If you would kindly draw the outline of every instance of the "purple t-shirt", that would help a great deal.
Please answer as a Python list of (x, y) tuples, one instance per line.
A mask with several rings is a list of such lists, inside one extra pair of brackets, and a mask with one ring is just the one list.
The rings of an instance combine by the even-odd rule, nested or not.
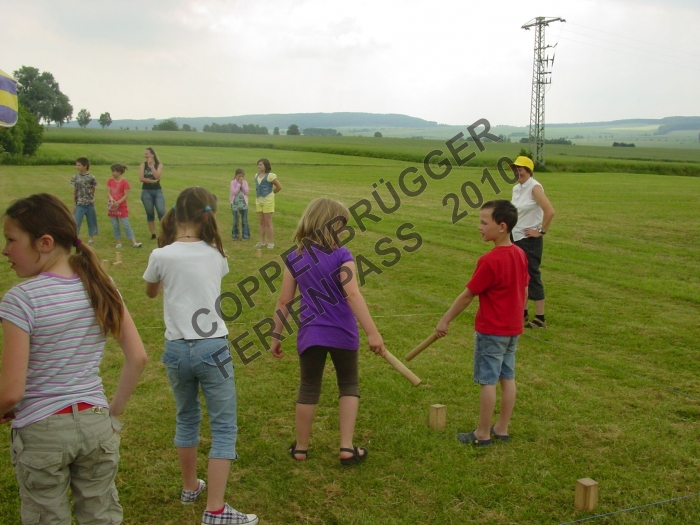
[(354, 315), (343, 294), (339, 271), (343, 264), (354, 260), (349, 250), (343, 247), (327, 252), (311, 247), (311, 254), (305, 247), (301, 253), (293, 252), (284, 261), (297, 282), (302, 300), (291, 308), (302, 312), (299, 316), (299, 330), (297, 338), (297, 348), (299, 355), (309, 347), (317, 345), (349, 350), (359, 350), (359, 336), (357, 324)]

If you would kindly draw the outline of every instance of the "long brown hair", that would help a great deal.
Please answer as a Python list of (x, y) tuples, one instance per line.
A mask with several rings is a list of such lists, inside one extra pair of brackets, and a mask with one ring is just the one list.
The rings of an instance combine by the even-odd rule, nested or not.
[(216, 221), (215, 215), (217, 208), (217, 199), (210, 191), (202, 187), (196, 186), (184, 189), (177, 198), (176, 205), (168, 211), (161, 221), (161, 232), (158, 239), (159, 247), (170, 245), (176, 240), (177, 225), (191, 224), (200, 229), (199, 235), (200, 239), (211, 245), (216, 247), (222, 256), (226, 257)]
[(14, 201), (4, 214), (15, 221), (19, 227), (35, 239), (48, 235), (52, 237), (55, 245), (65, 249), (68, 254), (75, 245), (76, 253), (70, 255), (68, 261), (71, 267), (79, 276), (87, 292), (90, 303), (94, 310), (97, 322), (104, 336), (110, 333), (119, 340), (121, 334), (121, 328), (124, 315), (124, 307), (122, 299), (112, 280), (101, 266), (98, 256), (87, 244), (78, 242), (76, 222), (67, 206), (57, 197), (43, 193)]

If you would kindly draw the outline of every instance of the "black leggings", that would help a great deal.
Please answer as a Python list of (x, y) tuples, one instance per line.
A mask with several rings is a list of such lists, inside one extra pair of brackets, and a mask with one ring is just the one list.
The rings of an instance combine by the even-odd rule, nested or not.
[(320, 396), (323, 375), (327, 354), (330, 354), (335, 368), (339, 393), (339, 397), (348, 396), (359, 397), (358, 362), (358, 351), (340, 349), (322, 346), (312, 346), (303, 351), (300, 357), (300, 366), (301, 378), (297, 403), (302, 404), (317, 404)]

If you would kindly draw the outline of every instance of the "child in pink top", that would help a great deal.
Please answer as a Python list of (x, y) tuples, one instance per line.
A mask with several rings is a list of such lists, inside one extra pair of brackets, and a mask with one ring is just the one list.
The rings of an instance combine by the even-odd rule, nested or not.
[(250, 235), (248, 219), (248, 195), (249, 187), (247, 181), (244, 180), (245, 174), (243, 169), (239, 168), (235, 172), (235, 178), (231, 181), (230, 192), (230, 200), (233, 217), (232, 237), (234, 241), (239, 240), (238, 235), (238, 219), (240, 213), (241, 221), (241, 232), (242, 240), (246, 240), (250, 239)]
[(122, 177), (127, 168), (124, 164), (112, 164), (111, 169), (112, 178), (107, 183), (109, 197), (108, 204), (108, 215), (111, 219), (114, 237), (117, 242), (116, 248), (122, 248), (121, 239), (120, 222), (124, 229), (127, 238), (131, 243), (133, 248), (140, 248), (143, 244), (136, 241), (134, 234), (128, 219), (128, 212), (127, 199), (130, 188), (128, 181)]

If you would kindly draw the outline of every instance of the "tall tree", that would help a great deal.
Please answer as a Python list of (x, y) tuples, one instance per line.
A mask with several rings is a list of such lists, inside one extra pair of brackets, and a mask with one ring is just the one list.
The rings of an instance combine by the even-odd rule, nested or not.
[(103, 129), (111, 125), (112, 121), (112, 119), (109, 112), (106, 112), (101, 114), (98, 120), (99, 123)]
[(274, 135), (280, 135), (280, 132), (279, 127), (274, 127), (273, 134)]
[(86, 128), (87, 126), (91, 121), (91, 116), (90, 112), (83, 108), (78, 112), (77, 119), (76, 119), (81, 128)]
[(73, 108), (70, 104), (69, 98), (60, 91), (59, 85), (49, 71), (41, 72), (36, 68), (28, 66), (23, 66), (18, 70), (14, 71), (14, 75), (18, 82), (18, 100), (39, 120), (43, 119), (46, 123), (55, 122), (60, 125), (64, 122), (69, 121), (72, 116)]
[(56, 122), (57, 126), (62, 127), (64, 123), (70, 122), (73, 112), (73, 107), (69, 102), (68, 97), (62, 93), (58, 93), (55, 104), (52, 106), (50, 114), (50, 121)]
[(294, 124), (293, 124), (289, 126), (286, 134), (289, 135), (301, 135), (301, 133), (298, 125)]

